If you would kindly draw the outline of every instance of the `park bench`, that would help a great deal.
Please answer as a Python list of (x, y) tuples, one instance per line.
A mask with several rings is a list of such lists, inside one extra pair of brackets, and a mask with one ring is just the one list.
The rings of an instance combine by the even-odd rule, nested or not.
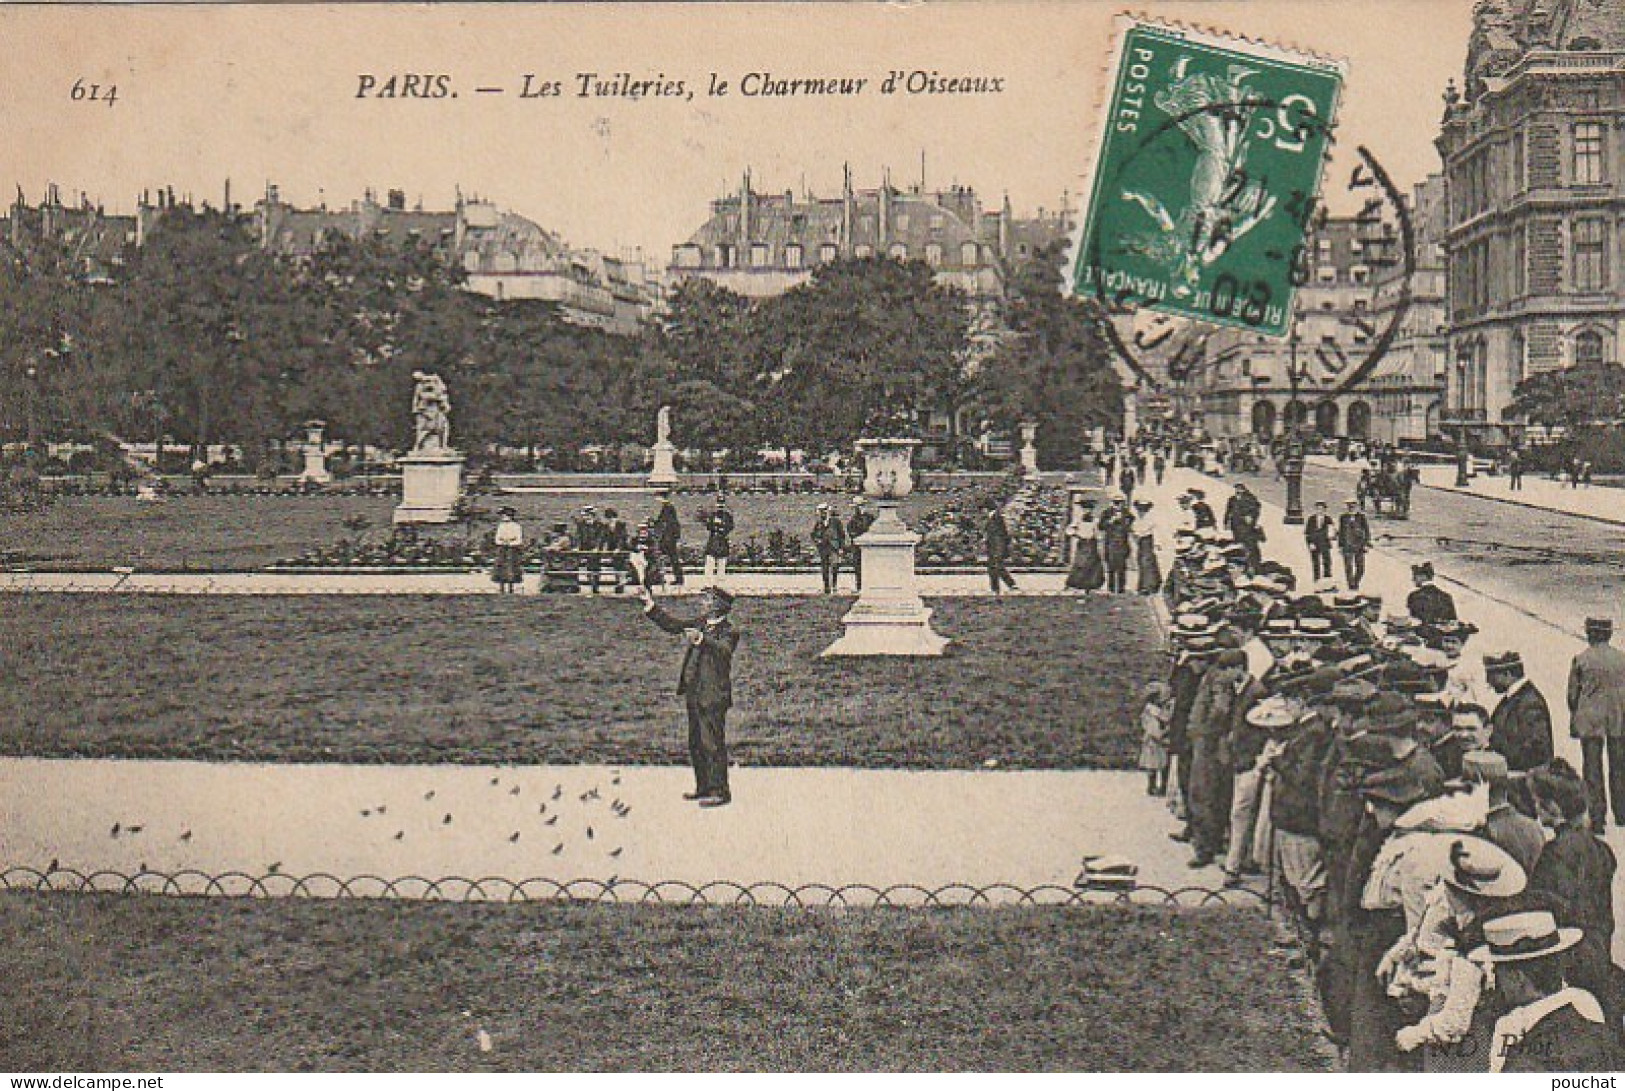
[(634, 582), (626, 551), (588, 550), (560, 550), (550, 549), (544, 552), (544, 568), (541, 586), (542, 593), (593, 594), (607, 590), (615, 594), (623, 593)]

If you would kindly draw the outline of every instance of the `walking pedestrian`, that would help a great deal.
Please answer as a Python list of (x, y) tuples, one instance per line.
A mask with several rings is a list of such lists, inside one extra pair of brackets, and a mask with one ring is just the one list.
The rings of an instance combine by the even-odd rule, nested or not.
[(1080, 505), (1066, 531), (1072, 545), (1072, 556), (1066, 583), (1067, 589), (1087, 592), (1100, 589), (1104, 585), (1105, 577), (1098, 537), (1098, 523), (1091, 503), (1087, 501)]
[(1358, 590), (1365, 574), (1365, 557), (1370, 547), (1371, 535), (1369, 524), (1358, 500), (1352, 499), (1347, 502), (1345, 512), (1339, 517), (1337, 531), (1337, 543), (1343, 559), (1347, 586), (1350, 591)]
[(986, 504), (987, 515), (984, 527), (984, 541), (987, 571), (991, 590), (996, 595), (1000, 595), (1005, 587), (1015, 591), (1017, 585), (1006, 568), (1011, 544), (1010, 532), (999, 503), (996, 499), (989, 499)]
[(838, 578), (840, 560), (848, 546), (844, 528), (838, 517), (834, 516), (828, 503), (819, 503), (817, 507), (813, 526), (809, 535), (819, 557), (823, 594), (834, 594)]
[(734, 517), (727, 507), (726, 495), (718, 492), (713, 507), (701, 520), (707, 531), (707, 540), (704, 553), (704, 569), (707, 577), (721, 577), (726, 575), (730, 551), (730, 537), (735, 525)]
[(1588, 647), (1574, 658), (1567, 681), (1567, 702), (1571, 714), (1570, 732), (1581, 743), (1583, 775), (1587, 791), (1592, 829), (1600, 834), (1607, 830), (1610, 803), (1615, 824), (1625, 825), (1625, 653), (1612, 646), (1613, 621), (1606, 618), (1587, 618), (1584, 624)]
[(669, 492), (661, 492), (660, 497), (660, 506), (652, 527), (662, 558), (670, 573), (673, 584), (680, 586), (685, 583), (681, 559), (681, 524)]
[(1310, 555), (1314, 583), (1333, 579), (1333, 564), (1332, 559), (1334, 531), (1334, 523), (1329, 513), (1327, 504), (1322, 500), (1314, 504), (1314, 510), (1305, 523), (1305, 538)]
[(1120, 494), (1115, 494), (1111, 506), (1102, 518), (1100, 524), (1100, 536), (1103, 560), (1106, 569), (1107, 592), (1117, 594), (1126, 593), (1127, 587), (1126, 575), (1131, 553), (1133, 516), (1128, 509), (1127, 500)]

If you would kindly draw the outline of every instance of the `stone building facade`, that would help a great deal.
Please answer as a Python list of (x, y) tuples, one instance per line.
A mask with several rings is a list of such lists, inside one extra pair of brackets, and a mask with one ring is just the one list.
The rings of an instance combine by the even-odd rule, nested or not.
[(854, 189), (850, 168), (845, 169), (841, 196), (824, 198), (789, 191), (763, 193), (755, 190), (747, 170), (737, 192), (712, 201), (710, 218), (684, 242), (675, 245), (667, 272), (669, 282), (698, 275), (747, 297), (774, 296), (808, 280), (817, 266), (843, 259), (882, 256), (923, 261), (935, 268), (938, 282), (958, 286), (975, 300), (997, 299), (1002, 293), (1007, 264), (1069, 235), (1073, 221), (1065, 198), (1059, 210), (1020, 220), (1014, 218), (1007, 196), (998, 211), (985, 210), (973, 188), (960, 186), (928, 193), (922, 185), (903, 190), (892, 186), (888, 172), (876, 189)]
[[(1436, 435), (1444, 351), (1441, 180), (1435, 177), (1417, 187), (1405, 200), (1413, 228), (1416, 269), (1407, 280), (1402, 259), (1402, 235), (1393, 212), (1325, 219), (1307, 240), (1303, 282), (1297, 292), (1290, 335), (1280, 339), (1238, 329), (1219, 328), (1206, 337), (1202, 358), (1174, 393), (1174, 404), (1198, 418), (1206, 432), (1217, 437), (1255, 436), (1268, 441), (1301, 419), (1314, 435), (1389, 442), (1418, 441)], [(1336, 389), (1375, 349), (1383, 331), (1393, 324), (1397, 334), (1366, 378), (1343, 393)]]
[(1588, 362), (1618, 362), (1625, 329), (1625, 82), (1625, 0), (1486, 0), (1477, 7), (1461, 89), (1450, 88), (1438, 144), (1448, 182), (1449, 360), (1444, 416), (1447, 431), (1492, 444), (1517, 442), (1521, 427), (1511, 407), (1517, 383), (1531, 375)]
[(345, 209), (299, 209), (283, 201), (274, 185), (254, 207), (263, 245), (282, 254), (309, 254), (334, 232), (354, 238), (370, 236), (399, 241), (425, 240), (464, 270), (467, 289), (496, 299), (538, 299), (555, 303), (568, 321), (621, 334), (633, 334), (660, 304), (661, 289), (640, 258), (619, 258), (568, 246), (558, 235), (517, 214), (502, 210), (489, 201), (457, 197), (454, 209), (440, 212), (407, 207), (404, 191), (391, 190), (382, 204), (371, 191)]

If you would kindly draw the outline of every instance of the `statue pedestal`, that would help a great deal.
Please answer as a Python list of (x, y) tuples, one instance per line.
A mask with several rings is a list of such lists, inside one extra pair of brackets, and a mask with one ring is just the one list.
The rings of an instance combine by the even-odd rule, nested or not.
[(920, 539), (897, 516), (895, 502), (882, 502), (875, 524), (856, 541), (861, 551), (863, 588), (855, 605), (843, 619), (844, 635), (826, 649), (822, 656), (898, 656), (933, 657), (942, 655), (949, 641), (930, 628), (931, 611), (925, 606), (916, 586), (915, 547)]
[(456, 451), (414, 452), (398, 460), (402, 475), (402, 501), (394, 511), (393, 520), (394, 524), (440, 524), (450, 522), (461, 493), (461, 476), (465, 457)]
[(671, 487), (679, 483), (674, 464), (675, 445), (667, 441), (657, 443), (652, 447), (653, 465), (647, 480), (648, 485), (658, 487)]

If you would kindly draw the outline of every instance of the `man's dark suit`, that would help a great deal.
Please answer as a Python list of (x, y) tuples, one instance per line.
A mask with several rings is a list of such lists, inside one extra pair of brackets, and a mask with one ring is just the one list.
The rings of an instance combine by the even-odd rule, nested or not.
[(727, 798), (729, 794), (725, 718), (732, 703), (731, 658), (741, 637), (726, 618), (713, 622), (705, 618), (676, 618), (656, 603), (646, 608), (646, 615), (663, 631), (676, 635), (688, 629), (699, 629), (703, 635), (699, 644), (687, 643), (680, 671), (677, 694), (685, 697), (689, 724), (689, 750), (696, 778), (696, 795)]
[(662, 504), (651, 528), (662, 553), (670, 569), (674, 583), (680, 585), (684, 583), (680, 552), (681, 529), (676, 509), (669, 502)]
[(1346, 579), (1349, 591), (1358, 590), (1365, 571), (1365, 555), (1370, 546), (1371, 533), (1368, 521), (1362, 512), (1344, 512), (1338, 519), (1337, 541), (1344, 560)]
[(1315, 513), (1305, 521), (1305, 538), (1311, 557), (1314, 581), (1328, 580), (1332, 578), (1332, 542), (1334, 534), (1334, 522), (1328, 514)]
[(1554, 750), (1552, 721), (1547, 701), (1532, 682), (1521, 682), (1501, 700), (1492, 714), (1489, 723), (1490, 735), (1489, 748), (1503, 755), (1512, 771), (1520, 772), (1546, 765), (1551, 761)]
[(1411, 616), (1426, 625), (1432, 626), (1458, 620), (1453, 598), (1448, 593), (1430, 583), (1421, 585), (1411, 592), (1407, 599), (1407, 610)]
[(1211, 506), (1203, 498), (1192, 501), (1191, 510), (1195, 529), (1217, 528), (1217, 521)]
[(996, 594), (1001, 593), (1004, 586), (1014, 590), (1016, 585), (1006, 566), (1010, 550), (1010, 532), (1001, 511), (995, 510), (988, 515), (984, 530), (986, 554), (986, 564), (991, 590)]

